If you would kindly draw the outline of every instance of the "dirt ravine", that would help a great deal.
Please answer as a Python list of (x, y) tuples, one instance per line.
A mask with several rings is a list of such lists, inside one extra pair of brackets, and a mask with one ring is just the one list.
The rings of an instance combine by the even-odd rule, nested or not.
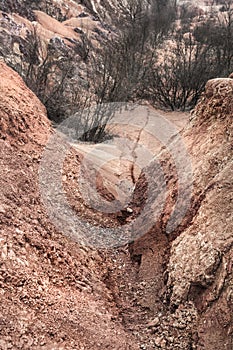
[[(0, 85), (0, 184), (1, 188), (0, 217), (0, 349), (96, 350), (101, 349), (125, 350), (129, 349), (202, 350), (232, 349), (233, 281), (232, 269), (233, 195), (232, 172), (233, 146), (233, 79), (215, 79), (207, 83), (206, 90), (191, 116), (167, 115), (177, 125), (192, 162), (193, 178), (192, 196), (189, 210), (179, 227), (168, 236), (165, 229), (175, 204), (178, 188), (176, 169), (173, 160), (166, 149), (162, 149), (159, 156), (166, 180), (166, 203), (163, 211), (151, 230), (134, 242), (116, 249), (99, 250), (79, 245), (57, 230), (49, 218), (41, 200), (38, 181), (38, 171), (43, 150), (53, 130), (46, 116), (45, 108), (14, 71), (1, 62), (0, 67), (1, 80)], [(85, 206), (77, 186), (77, 175), (81, 157), (74, 148), (64, 165), (64, 187), (69, 203), (89, 224), (113, 227), (124, 224), (117, 215), (104, 215)], [(147, 186), (143, 176), (137, 176), (132, 204), (133, 214), (129, 221), (140, 212)], [(155, 171), (153, 162), (147, 171), (153, 175)]]

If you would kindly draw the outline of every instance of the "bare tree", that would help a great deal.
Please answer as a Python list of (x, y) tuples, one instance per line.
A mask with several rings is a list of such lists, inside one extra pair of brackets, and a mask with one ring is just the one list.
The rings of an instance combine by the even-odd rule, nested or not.
[(187, 35), (178, 34), (174, 39), (173, 46), (168, 52), (164, 52), (164, 59), (149, 72), (148, 79), (149, 93), (149, 97), (153, 104), (174, 110), (179, 109), (184, 110), (188, 108), (193, 108), (205, 86), (206, 81), (215, 75), (215, 67), (212, 61), (212, 50), (204, 44), (199, 43), (194, 40), (191, 32)]
[(200, 42), (210, 46), (213, 48), (216, 65), (216, 75), (228, 76), (232, 72), (233, 68), (233, 5), (232, 0), (225, 0), (221, 2), (223, 6), (220, 13), (210, 13), (209, 18), (205, 22), (195, 28), (194, 32), (195, 38)]

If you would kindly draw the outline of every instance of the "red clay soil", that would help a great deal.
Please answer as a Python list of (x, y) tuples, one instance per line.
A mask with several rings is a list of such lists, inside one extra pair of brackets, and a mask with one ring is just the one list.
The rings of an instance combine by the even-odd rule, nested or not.
[[(42, 153), (52, 129), (43, 106), (15, 72), (1, 62), (0, 103), (0, 176), (1, 195), (0, 214), (1, 231), (0, 236), (0, 296), (1, 300), (0, 319), (0, 349), (32, 349), (81, 350), (116, 349), (214, 350), (221, 349), (232, 350), (232, 231), (232, 167), (233, 151), (232, 108), (233, 80), (227, 79), (208, 82), (206, 91), (193, 114), (191, 122), (181, 133), (193, 164), (193, 189), (190, 209), (180, 226), (170, 235), (166, 234), (165, 227), (177, 195), (177, 178), (172, 160), (165, 150), (160, 155), (167, 182), (167, 199), (164, 211), (151, 230), (135, 242), (121, 248), (102, 251), (81, 246), (59, 232), (50, 221), (41, 202), (38, 181), (38, 170)], [(116, 217), (105, 217), (95, 213), (84, 206), (79, 192), (74, 189), (79, 164), (75, 153), (65, 163), (64, 172), (67, 197), (74, 208), (94, 224), (120, 225)], [(140, 210), (146, 184), (142, 175), (137, 183), (132, 205), (135, 214)], [(149, 170), (154, 173), (153, 163)]]
[(75, 349), (134, 349), (138, 348), (133, 338), (123, 327), (112, 293), (104, 282), (109, 271), (105, 256), (97, 251), (82, 247), (68, 239), (56, 230), (47, 218), (45, 210), (41, 204), (38, 188), (38, 166), (43, 148), (51, 131), (51, 127), (46, 115), (44, 108), (39, 101), (25, 85), (20, 77), (1, 62), (0, 67), (1, 78), (0, 87), (1, 98), (0, 105), (0, 126), (1, 146), (0, 150), (1, 174), (0, 178), (1, 194), (0, 219), (1, 226), (0, 295), (1, 300), (0, 319), (0, 349)]

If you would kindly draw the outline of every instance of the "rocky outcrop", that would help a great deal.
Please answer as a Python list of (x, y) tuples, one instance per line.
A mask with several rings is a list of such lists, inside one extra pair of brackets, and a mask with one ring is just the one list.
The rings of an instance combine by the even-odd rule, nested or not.
[(22, 68), (27, 61), (27, 57), (29, 49), (28, 44), (28, 35), (37, 35), (40, 40), (45, 51), (49, 43), (53, 44), (55, 52), (58, 52), (61, 44), (69, 50), (76, 47), (76, 52), (73, 52), (74, 55), (78, 53), (82, 56), (82, 36), (87, 37), (94, 45), (104, 38), (108, 33), (104, 25), (84, 5), (71, 0), (61, 1), (49, 0), (51, 1), (29, 1), (25, 0), (21, 1), (12, 1), (0, 3), (0, 57), (23, 76), (25, 73)]

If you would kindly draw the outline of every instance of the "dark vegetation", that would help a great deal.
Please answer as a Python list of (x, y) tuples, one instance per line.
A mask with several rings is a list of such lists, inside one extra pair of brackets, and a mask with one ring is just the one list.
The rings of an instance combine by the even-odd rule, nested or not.
[[(8, 62), (12, 67), (18, 71), (32, 91), (36, 94), (45, 105), (50, 119), (58, 122), (74, 114), (78, 110), (83, 110), (92, 106), (92, 112), (85, 113), (85, 117), (80, 117), (79, 124), (85, 132), (79, 137), (85, 141), (92, 141), (97, 142), (105, 137), (105, 127), (112, 115), (110, 110), (106, 113), (106, 103), (148, 100), (157, 107), (174, 110), (186, 110), (194, 107), (208, 79), (218, 76), (228, 76), (233, 70), (233, 16), (232, 1), (228, 0), (222, 1), (218, 8), (214, 7), (207, 13), (190, 4), (185, 4), (178, 6), (176, 1), (158, 0), (128, 0), (127, 4), (123, 1), (117, 2), (120, 9), (118, 16), (113, 16), (111, 22), (102, 25), (112, 29), (109, 37), (102, 34), (97, 27), (95, 32), (100, 36), (99, 45), (93, 45), (90, 33), (77, 28), (80, 35), (80, 41), (72, 41), (72, 46), (66, 45), (60, 38), (55, 38), (45, 47), (35, 27), (33, 31), (28, 33), (25, 39), (18, 38), (22, 60), (16, 63), (13, 56)], [(34, 20), (33, 8), (43, 10), (60, 21), (66, 20), (66, 16), (57, 8), (53, 7), (51, 1), (42, 1), (13, 0), (8, 2), (0, 1), (0, 9), (5, 12), (16, 12), (30, 20)], [(4, 58), (6, 50), (1, 49), (1, 54)]]

